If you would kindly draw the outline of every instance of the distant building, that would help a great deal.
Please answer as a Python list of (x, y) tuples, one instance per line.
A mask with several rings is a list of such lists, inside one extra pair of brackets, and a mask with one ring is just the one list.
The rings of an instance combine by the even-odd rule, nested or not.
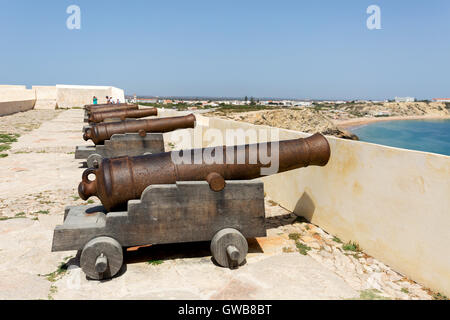
[(450, 98), (435, 98), (431, 100), (433, 100), (433, 102), (445, 102), (450, 103)]
[(414, 102), (417, 100), (413, 97), (395, 97), (395, 102)]
[(298, 101), (294, 103), (294, 106), (302, 106), (307, 107), (312, 105), (313, 103), (310, 101)]
[(368, 113), (370, 114), (374, 117), (387, 117), (391, 116), (391, 113), (388, 111), (373, 111)]
[(143, 98), (139, 99), (140, 98), (135, 98), (135, 100), (134, 101), (138, 103), (156, 103), (159, 101), (156, 99), (147, 99)]

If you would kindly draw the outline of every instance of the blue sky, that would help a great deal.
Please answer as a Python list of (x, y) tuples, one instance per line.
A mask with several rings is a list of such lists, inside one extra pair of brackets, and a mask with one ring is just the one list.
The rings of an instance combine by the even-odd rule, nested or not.
[[(116, 0), (39, 0), (0, 0), (0, 84), (52, 85), (64, 84), (114, 85), (125, 89), (127, 94), (174, 96), (241, 96), (328, 99), (360, 98), (375, 99), (409, 96), (420, 98), (450, 97), (450, 0), (417, 1), (413, 0), (342, 0), (288, 1), (240, 0), (214, 1), (192, 0), (188, 1)], [(76, 3), (81, 9), (81, 30), (66, 29), (67, 7)], [(382, 30), (367, 30), (367, 7), (373, 4), (380, 6)]]

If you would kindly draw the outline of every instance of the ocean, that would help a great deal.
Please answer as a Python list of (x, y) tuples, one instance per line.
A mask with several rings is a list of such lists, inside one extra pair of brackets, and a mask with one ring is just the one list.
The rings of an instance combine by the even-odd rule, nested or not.
[(450, 120), (402, 120), (398, 121), (377, 122), (366, 125), (350, 128), (348, 129), (358, 136), (361, 141), (369, 142), (388, 146), (414, 150), (436, 153), (450, 156)]

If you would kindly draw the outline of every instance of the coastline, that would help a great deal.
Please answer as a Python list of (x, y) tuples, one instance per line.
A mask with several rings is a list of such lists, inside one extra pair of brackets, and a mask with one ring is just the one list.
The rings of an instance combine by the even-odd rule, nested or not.
[(371, 118), (367, 118), (365, 117), (361, 118), (357, 118), (346, 120), (333, 120), (333, 123), (340, 129), (347, 130), (351, 130), (352, 128), (377, 122), (397, 121), (406, 120), (450, 120), (450, 116), (434, 115), (426, 115), (422, 116), (399, 116)]

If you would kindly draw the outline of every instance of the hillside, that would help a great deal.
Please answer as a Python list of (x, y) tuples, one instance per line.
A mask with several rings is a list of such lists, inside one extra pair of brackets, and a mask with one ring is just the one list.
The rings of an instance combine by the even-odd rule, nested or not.
[(263, 125), (310, 133), (314, 133), (319, 132), (327, 135), (331, 135), (343, 138), (357, 140), (358, 138), (353, 134), (344, 130), (341, 130), (326, 117), (319, 112), (312, 109), (292, 109), (274, 110), (233, 113), (213, 112), (205, 114), (207, 116), (211, 116), (238, 121), (248, 122), (257, 125)]
[(400, 117), (450, 117), (450, 104), (446, 103), (431, 102), (398, 103), (392, 102), (384, 103), (347, 103), (343, 104), (321, 103), (315, 103), (312, 107), (298, 108), (280, 108), (272, 110), (262, 110), (243, 112), (243, 110), (229, 110), (221, 108), (205, 114), (207, 116), (212, 116), (221, 118), (247, 122), (258, 125), (264, 125), (311, 133), (319, 132), (326, 135), (332, 135), (340, 138), (358, 140), (357, 136), (346, 130), (341, 125), (348, 121), (359, 120), (363, 123), (381, 119), (385, 120), (390, 118), (397, 119)]

